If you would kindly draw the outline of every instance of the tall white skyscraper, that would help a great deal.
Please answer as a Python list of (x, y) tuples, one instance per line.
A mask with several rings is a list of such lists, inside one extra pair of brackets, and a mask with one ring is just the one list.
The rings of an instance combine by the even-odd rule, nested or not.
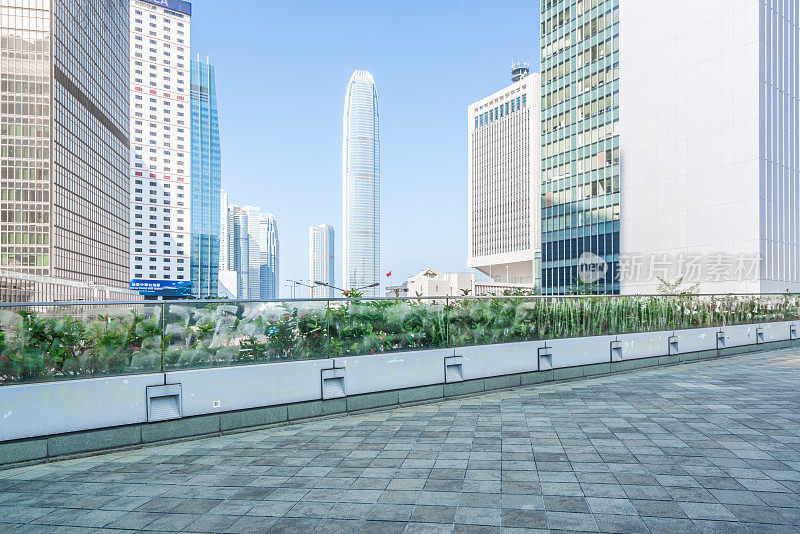
[(334, 298), (334, 288), (316, 284), (317, 280), (331, 286), (335, 284), (335, 236), (333, 227), (325, 223), (309, 228), (309, 282), (312, 286), (311, 293), (311, 298)]
[(190, 294), (191, 205), (191, 129), (189, 52), (191, 5), (181, 0), (133, 0), (130, 5), (130, 49), (131, 239), (131, 279), (162, 287), (173, 294)]
[(540, 101), (540, 79), (537, 73), (530, 74), (527, 65), (514, 65), (512, 69), (512, 84), (468, 106), (468, 257), (467, 264), (487, 275), (495, 282), (531, 287), (539, 277), (538, 255), (541, 247), (540, 230)]
[(800, 179), (798, 167), (798, 41), (800, 18), (797, 1), (773, 0), (660, 0), (584, 0), (576, 2), (542, 2), (541, 66), (542, 100), (542, 292), (563, 294), (585, 274), (599, 273), (594, 291), (616, 293), (655, 293), (660, 279), (698, 282), (703, 293), (800, 291)]
[[(380, 167), (379, 144), (379, 119), (377, 93), (372, 75), (368, 71), (356, 70), (351, 76), (346, 89), (343, 124), (343, 289), (361, 288), (380, 282)], [(363, 290), (364, 296), (378, 296), (381, 292), (379, 286)]]

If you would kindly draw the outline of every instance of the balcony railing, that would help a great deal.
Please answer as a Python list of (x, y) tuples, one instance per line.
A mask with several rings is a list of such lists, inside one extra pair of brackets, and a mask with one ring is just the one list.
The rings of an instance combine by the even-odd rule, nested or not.
[(300, 299), (273, 301), (217, 300), (0, 304), (0, 385), (8, 384), (272, 362), (534, 340), (642, 332), (792, 320), (799, 318), (800, 296), (788, 294), (769, 295), (623, 296), (540, 296), (354, 299)]

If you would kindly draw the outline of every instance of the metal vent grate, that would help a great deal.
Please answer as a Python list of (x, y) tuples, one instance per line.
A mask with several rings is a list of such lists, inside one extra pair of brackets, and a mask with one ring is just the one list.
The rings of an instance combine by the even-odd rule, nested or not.
[(166, 420), (180, 417), (180, 413), (179, 404), (180, 400), (178, 395), (168, 395), (159, 397), (151, 398), (150, 411), (150, 421)]
[(621, 361), (623, 352), (622, 351), (622, 342), (618, 340), (610, 341), (610, 359), (612, 362), (617, 361)]
[(445, 357), (445, 382), (448, 383), (459, 382), (464, 380), (463, 373), (463, 357), (461, 356)]
[(321, 374), (322, 384), (322, 398), (325, 399), (336, 398), (345, 396), (345, 368), (333, 368), (331, 369), (323, 369)]
[(538, 347), (538, 370), (549, 370), (553, 368), (553, 352), (552, 347)]
[(668, 338), (668, 355), (675, 355), (680, 354), (678, 337), (673, 335)]
[(182, 414), (181, 393), (182, 389), (180, 384), (170, 384), (161, 386), (151, 386), (147, 387), (147, 412), (148, 422), (152, 422), (180, 418)]

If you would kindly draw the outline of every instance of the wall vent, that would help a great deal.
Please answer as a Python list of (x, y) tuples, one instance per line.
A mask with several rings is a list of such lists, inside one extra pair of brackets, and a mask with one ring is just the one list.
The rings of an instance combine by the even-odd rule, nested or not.
[(445, 357), (444, 361), (445, 371), (445, 383), (459, 382), (464, 380), (463, 369), (463, 356), (453, 356), (451, 357)]
[(610, 342), (610, 362), (619, 361), (623, 360), (622, 353), (622, 341), (615, 340)]
[(553, 368), (552, 354), (552, 347), (548, 347), (538, 347), (538, 370), (549, 370)]
[(322, 398), (325, 399), (344, 397), (346, 392), (345, 385), (345, 368), (321, 369), (322, 393)]
[(678, 337), (673, 335), (668, 338), (668, 355), (676, 355), (680, 353), (679, 346)]
[(150, 386), (146, 387), (147, 407), (147, 418), (148, 422), (153, 422), (174, 419), (182, 417), (182, 389), (181, 384), (166, 384), (168, 385)]

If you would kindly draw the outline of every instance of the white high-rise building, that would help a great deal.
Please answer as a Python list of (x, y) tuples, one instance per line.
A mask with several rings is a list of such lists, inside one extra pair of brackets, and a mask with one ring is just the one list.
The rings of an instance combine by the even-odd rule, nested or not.
[[(372, 75), (367, 71), (355, 70), (348, 83), (345, 99), (343, 125), (343, 286), (346, 290), (366, 287), (380, 282), (380, 183), (379, 122), (377, 92)], [(364, 296), (380, 296), (380, 287), (363, 289)]]
[[(621, 292), (626, 293), (654, 292), (659, 276), (672, 280), (682, 275), (692, 281), (698, 269), (701, 292), (780, 292), (800, 290), (800, 175), (798, 163), (798, 97), (798, 46), (800, 11), (796, 0), (727, 0), (642, 2), (625, 0), (620, 1), (619, 23), (621, 187), (620, 248), (623, 267)], [(671, 268), (662, 268), (666, 259)]]
[(538, 256), (540, 249), (540, 117), (539, 106), (540, 82), (538, 73), (529, 73), (527, 65), (514, 65), (512, 69), (512, 84), (468, 106), (468, 256), (467, 265), (477, 269), (497, 282), (532, 287), (539, 277)]
[[(311, 287), (311, 298), (334, 298), (334, 288), (329, 286), (335, 285), (335, 236), (333, 227), (325, 223), (309, 228), (309, 283)], [(328, 286), (315, 284), (319, 281)]]
[(130, 51), (131, 237), (131, 279), (159, 285), (188, 294), (191, 286), (189, 264), (190, 260), (191, 140), (190, 79), (189, 53), (191, 5), (181, 0), (133, 0), (130, 5)]
[(800, 178), (798, 168), (798, 29), (800, 11), (795, 0), (660, 0), (580, 0), (579, 2), (541, 2), (542, 144), (542, 292), (565, 293), (578, 282), (593, 283), (593, 291), (613, 293), (655, 293), (661, 280), (674, 281), (682, 277), (686, 285), (697, 283), (704, 293), (800, 291)]
[(220, 190), (220, 246), (218, 286), (218, 295), (230, 298), (240, 298), (237, 289), (239, 275), (233, 264), (233, 247), (234, 247), (232, 226), (233, 224), (232, 218), (229, 213), (228, 200), (228, 193), (224, 190)]

